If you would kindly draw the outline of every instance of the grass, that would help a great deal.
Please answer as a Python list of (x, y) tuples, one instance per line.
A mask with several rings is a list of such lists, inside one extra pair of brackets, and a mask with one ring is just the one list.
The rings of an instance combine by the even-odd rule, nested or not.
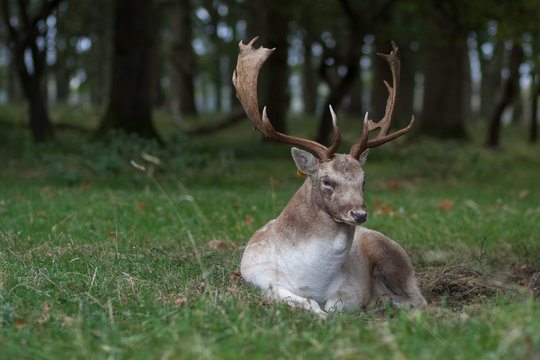
[[(244, 124), (213, 136), (190, 140), (176, 133), (166, 149), (116, 133), (108, 143), (91, 143), (81, 135), (65, 131), (54, 144), (36, 146), (29, 143), (27, 130), (5, 125), (0, 133), (0, 332), (0, 358), (97, 358), (205, 358), (274, 358), (481, 359), (537, 359), (540, 352), (540, 198), (538, 146), (527, 146), (520, 127), (506, 129), (504, 151), (485, 151), (474, 136), (470, 144), (439, 143), (417, 137), (373, 151), (367, 164), (366, 200), (371, 217), (367, 225), (396, 239), (409, 253), (430, 306), (424, 311), (377, 310), (358, 314), (334, 314), (323, 322), (311, 314), (265, 300), (257, 290), (243, 282), (238, 273), (242, 250), (254, 231), (279, 213), (301, 183), (286, 145), (265, 143)], [(293, 119), (291, 132), (308, 136), (312, 119)], [(357, 132), (354, 122), (344, 119), (345, 151)], [(142, 151), (160, 157), (161, 167), (141, 158)], [(159, 128), (169, 134), (178, 132), (163, 119)], [(130, 159), (145, 167), (145, 174), (130, 165)]]

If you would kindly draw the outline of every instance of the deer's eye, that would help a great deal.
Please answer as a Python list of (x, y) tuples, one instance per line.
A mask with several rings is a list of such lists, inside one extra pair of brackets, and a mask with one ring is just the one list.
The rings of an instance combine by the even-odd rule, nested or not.
[(326, 189), (332, 189), (334, 188), (334, 184), (330, 181), (327, 179), (323, 179), (321, 183), (322, 183), (322, 187)]

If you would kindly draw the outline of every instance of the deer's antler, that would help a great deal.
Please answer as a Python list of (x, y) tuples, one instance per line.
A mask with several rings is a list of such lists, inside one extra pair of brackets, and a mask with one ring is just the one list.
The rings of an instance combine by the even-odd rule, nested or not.
[(273, 127), (266, 113), (266, 108), (264, 106), (261, 119), (257, 97), (257, 81), (260, 68), (275, 49), (268, 49), (263, 47), (255, 48), (254, 44), (258, 37), (254, 37), (246, 46), (243, 42), (239, 42), (239, 52), (236, 69), (234, 71), (232, 80), (236, 90), (236, 96), (240, 101), (248, 117), (256, 129), (268, 138), (284, 143), (301, 147), (314, 152), (318, 155), (321, 161), (331, 159), (339, 147), (340, 139), (340, 133), (337, 123), (337, 118), (332, 108), (330, 107), (332, 116), (334, 135), (334, 143), (328, 148), (317, 142), (310, 140), (284, 134), (276, 131)]
[[(392, 73), (392, 87), (385, 80), (384, 83), (389, 93), (384, 117), (376, 123), (368, 119), (368, 114), (365, 115), (362, 136), (360, 142), (353, 145), (350, 151), (350, 155), (355, 158), (359, 158), (360, 154), (367, 149), (377, 147), (398, 137), (406, 133), (412, 128), (415, 119), (413, 114), (410, 122), (407, 127), (401, 129), (395, 132), (388, 134), (393, 119), (398, 91), (400, 75), (400, 66), (399, 49), (394, 41), (392, 41), (392, 51), (388, 54), (384, 54), (378, 53), (377, 55), (384, 59), (388, 64)], [(376, 137), (369, 139), (369, 132), (380, 128), (380, 130)]]

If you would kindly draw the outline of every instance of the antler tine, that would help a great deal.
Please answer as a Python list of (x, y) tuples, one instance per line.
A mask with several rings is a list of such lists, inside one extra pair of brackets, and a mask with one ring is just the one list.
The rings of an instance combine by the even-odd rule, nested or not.
[(333, 119), (334, 133), (334, 142), (330, 148), (311, 140), (301, 138), (280, 133), (275, 130), (268, 117), (266, 111), (266, 107), (263, 108), (262, 119), (259, 111), (259, 107), (257, 97), (257, 80), (260, 69), (265, 62), (275, 49), (268, 49), (263, 47), (255, 48), (254, 44), (258, 37), (254, 37), (246, 46), (242, 41), (239, 44), (239, 52), (236, 69), (234, 70), (232, 80), (236, 90), (236, 95), (243, 107), (248, 117), (256, 129), (268, 138), (284, 143), (305, 148), (316, 153), (322, 161), (332, 158), (339, 145), (340, 139), (340, 134), (335, 115), (331, 109)]
[[(374, 148), (392, 140), (408, 132), (413, 126), (415, 119), (413, 114), (410, 122), (407, 127), (388, 135), (394, 115), (399, 86), (400, 72), (400, 66), (399, 49), (394, 41), (391, 41), (392, 51), (388, 54), (384, 54), (378, 53), (377, 55), (384, 59), (388, 64), (392, 73), (392, 87), (386, 80), (384, 83), (388, 91), (388, 97), (384, 117), (376, 123), (367, 119), (367, 113), (364, 121), (364, 125), (361, 140), (351, 148), (350, 155), (357, 159), (363, 151), (369, 148)], [(369, 132), (380, 128), (380, 130), (376, 137), (372, 139), (368, 138)]]
[(368, 119), (368, 113), (366, 112), (364, 119), (362, 133), (360, 141), (352, 146), (350, 151), (350, 155), (355, 158), (359, 158), (360, 154), (366, 149), (366, 145), (368, 141), (369, 128), (370, 123), (374, 124), (373, 123), (372, 121)]
[(338, 149), (341, 140), (341, 136), (339, 128), (337, 122), (337, 117), (331, 105), (329, 105), (329, 109), (331, 114), (332, 120), (333, 129), (334, 137), (332, 145), (327, 150), (327, 155), (326, 153), (327, 158), (332, 158), (335, 153)]

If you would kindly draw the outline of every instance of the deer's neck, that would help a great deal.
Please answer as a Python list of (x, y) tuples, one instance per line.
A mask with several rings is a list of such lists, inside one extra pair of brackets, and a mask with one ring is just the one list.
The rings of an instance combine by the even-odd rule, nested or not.
[(313, 201), (311, 180), (308, 178), (296, 193), (279, 216), (276, 226), (279, 233), (284, 234), (284, 239), (291, 242), (300, 241), (312, 241), (327, 240), (341, 238), (348, 242), (352, 241), (356, 227), (341, 223), (336, 222), (326, 211)]

